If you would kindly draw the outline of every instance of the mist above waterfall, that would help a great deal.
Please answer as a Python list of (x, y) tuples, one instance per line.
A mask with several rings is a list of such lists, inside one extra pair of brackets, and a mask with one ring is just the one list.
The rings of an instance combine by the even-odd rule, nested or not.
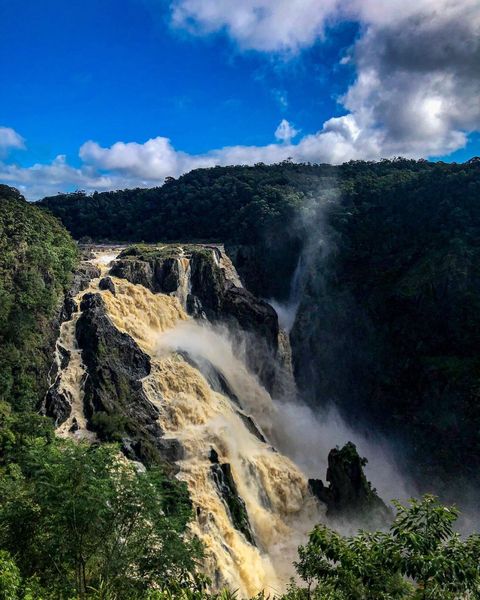
[(206, 360), (224, 378), (243, 409), (250, 415), (272, 445), (293, 460), (309, 478), (325, 478), (328, 454), (331, 449), (351, 441), (355, 443), (360, 454), (368, 459), (366, 471), (368, 477), (383, 499), (388, 502), (394, 498), (404, 500), (415, 493), (414, 485), (400, 472), (386, 441), (379, 439), (373, 432), (369, 435), (355, 431), (347, 425), (333, 406), (315, 410), (303, 402), (296, 390), (290, 390), (288, 395), (271, 398), (256, 376), (247, 369), (241, 345), (232, 342), (232, 334), (237, 338), (239, 334), (224, 327), (188, 320), (179, 323), (159, 336), (157, 349), (160, 354), (170, 351), (185, 352), (197, 361)]

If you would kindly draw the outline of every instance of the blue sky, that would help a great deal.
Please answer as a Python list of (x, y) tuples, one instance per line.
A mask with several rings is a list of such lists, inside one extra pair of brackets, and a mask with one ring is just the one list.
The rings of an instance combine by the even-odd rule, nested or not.
[[(351, 158), (378, 158), (400, 154), (462, 161), (480, 153), (480, 111), (476, 111), (471, 98), (478, 90), (478, 67), (465, 75), (463, 49), (449, 48), (447, 56), (426, 58), (422, 43), (466, 27), (472, 35), (471, 56), (476, 57), (480, 7), (470, 0), (460, 0), (460, 8), (439, 20), (435, 11), (420, 32), (413, 24), (420, 6), (423, 12), (434, 7), (433, 0), (391, 1), (391, 11), (378, 19), (378, 0), (362, 0), (360, 9), (354, 0), (324, 0), (323, 13), (317, 0), (178, 0), (174, 2), (149, 0), (45, 0), (0, 0), (0, 77), (4, 85), (0, 97), (0, 180), (17, 186), (31, 198), (71, 189), (107, 189), (137, 185), (159, 185), (167, 175), (177, 176), (190, 168), (215, 164), (271, 162), (290, 156), (295, 160), (338, 163)], [(392, 54), (388, 44), (407, 27), (405, 47)], [(468, 96), (463, 78), (469, 77)]]

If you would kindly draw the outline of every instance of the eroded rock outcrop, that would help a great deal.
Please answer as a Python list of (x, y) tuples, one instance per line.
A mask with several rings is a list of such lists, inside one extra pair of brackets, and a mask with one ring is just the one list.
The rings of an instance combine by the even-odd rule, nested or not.
[(165, 440), (158, 422), (158, 410), (149, 400), (144, 392), (141, 380), (150, 374), (151, 368), (150, 359), (130, 336), (118, 330), (112, 323), (107, 314), (104, 302), (100, 294), (85, 294), (81, 304), (81, 315), (77, 323), (76, 332), (78, 343), (82, 350), (82, 357), (88, 373), (84, 388), (84, 410), (90, 427), (95, 430), (99, 437), (107, 441), (121, 441), (123, 449), (127, 456), (138, 459), (147, 464), (162, 462), (171, 463), (181, 458), (182, 450), (177, 440)]
[(100, 269), (98, 266), (88, 262), (82, 262), (75, 271), (71, 285), (69, 290), (65, 297), (61, 318), (62, 321), (70, 319), (74, 313), (78, 308), (75, 298), (80, 292), (86, 290), (90, 284), (91, 280), (100, 276)]
[(232, 472), (230, 463), (220, 463), (217, 453), (213, 448), (210, 453), (210, 461), (212, 462), (211, 473), (219, 493), (227, 508), (232, 523), (236, 529), (242, 533), (250, 544), (255, 545), (255, 541), (244, 500), (240, 497)]
[(62, 385), (61, 375), (66, 369), (71, 359), (71, 351), (62, 345), (64, 340), (58, 336), (66, 321), (71, 321), (79, 309), (76, 298), (78, 294), (88, 288), (92, 280), (100, 276), (99, 266), (83, 260), (78, 266), (74, 273), (70, 288), (66, 294), (57, 318), (53, 324), (52, 329), (58, 337), (54, 343), (55, 357), (48, 375), (49, 385), (40, 407), (41, 414), (52, 418), (56, 426), (62, 425), (71, 415), (73, 397), (68, 385)]
[(310, 490), (319, 500), (327, 505), (327, 516), (364, 525), (375, 524), (388, 524), (392, 518), (392, 514), (368, 481), (364, 473), (363, 468), (367, 462), (366, 458), (361, 458), (357, 451), (356, 447), (351, 441), (342, 448), (331, 449), (328, 458), (327, 480), (330, 484), (326, 487), (320, 479), (309, 479)]

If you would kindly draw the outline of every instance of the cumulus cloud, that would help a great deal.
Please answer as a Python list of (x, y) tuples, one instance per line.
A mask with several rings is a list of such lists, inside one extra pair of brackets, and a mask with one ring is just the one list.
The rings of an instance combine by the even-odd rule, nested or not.
[(84, 189), (89, 191), (98, 190), (116, 189), (127, 187), (121, 179), (111, 175), (102, 175), (95, 171), (87, 168), (77, 169), (68, 164), (64, 155), (59, 155), (50, 163), (38, 163), (26, 168), (15, 164), (8, 164), (0, 162), (0, 181), (18, 188), (28, 199), (33, 200), (62, 191), (77, 189)]
[(172, 23), (200, 35), (222, 31), (228, 34), (240, 48), (265, 52), (296, 53), (313, 44), (328, 31), (328, 27), (344, 20), (356, 20), (362, 25), (361, 34), (350, 56), (343, 57), (342, 63), (354, 64), (358, 77), (340, 100), (348, 115), (326, 122), (316, 135), (300, 141), (300, 146), (318, 147), (319, 157), (324, 156), (325, 140), (336, 140), (340, 146), (331, 150), (331, 156), (375, 158), (403, 155), (416, 157), (435, 156), (447, 154), (465, 145), (468, 133), (480, 130), (480, 7), (478, 0), (343, 0), (328, 0), (320, 3), (316, 0), (247, 0), (239, 4), (228, 0), (176, 0), (172, 5)]
[[(78, 151), (82, 162), (79, 168), (72, 167), (61, 154), (51, 164), (37, 164), (27, 168), (0, 162), (0, 180), (18, 186), (30, 199), (69, 189), (101, 190), (160, 185), (166, 176), (177, 176), (194, 168), (233, 164), (274, 163), (291, 157), (294, 161), (339, 163), (353, 159), (376, 159), (401, 155), (412, 157), (433, 157), (447, 154), (465, 145), (469, 133), (480, 130), (480, 7), (478, 0), (302, 0), (243, 0), (175, 0), (172, 4), (172, 23), (198, 35), (222, 32), (230, 36), (241, 50), (252, 50), (265, 53), (297, 54), (327, 34), (331, 25), (343, 20), (357, 20), (360, 24), (360, 35), (349, 52), (340, 62), (355, 66), (356, 78), (340, 100), (345, 115), (328, 119), (315, 132), (301, 136), (291, 123), (283, 118), (272, 137), (276, 142), (261, 146), (227, 146), (194, 156), (175, 148), (170, 139), (159, 135), (143, 143), (119, 141), (105, 148), (90, 139)], [(11, 128), (0, 127), (0, 160), (9, 149), (25, 147), (23, 138)]]
[(175, 26), (185, 28), (192, 32), (200, 35), (220, 31), (224, 31), (236, 41), (244, 49), (252, 49), (266, 51), (296, 51), (311, 44), (323, 34), (325, 21), (335, 8), (336, 0), (259, 0), (244, 0), (240, 2), (232, 0), (176, 0), (172, 5), (172, 21)]
[(290, 158), (295, 161), (326, 162), (339, 163), (358, 156), (352, 152), (351, 143), (356, 134), (354, 126), (347, 117), (329, 120), (318, 134), (305, 136), (296, 144), (292, 143), (292, 137), (298, 133), (289, 122), (284, 119), (274, 132), (278, 142), (260, 146), (227, 146), (201, 154), (193, 155), (175, 149), (170, 140), (164, 137), (151, 138), (144, 143), (130, 142), (118, 142), (109, 147), (103, 147), (91, 140), (82, 145), (78, 152), (83, 164), (78, 168), (69, 165), (64, 155), (59, 155), (50, 163), (25, 167), (0, 161), (0, 181), (19, 188), (26, 197), (32, 200), (63, 191), (78, 189), (88, 191), (157, 186), (161, 184), (167, 176), (178, 176), (195, 168), (234, 164), (251, 165), (258, 163), (276, 163)]

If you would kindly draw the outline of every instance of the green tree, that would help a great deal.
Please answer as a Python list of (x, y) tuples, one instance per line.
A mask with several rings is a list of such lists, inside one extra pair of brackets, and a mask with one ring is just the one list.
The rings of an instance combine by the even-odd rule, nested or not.
[(7, 552), (0, 550), (0, 597), (4, 600), (17, 600), (19, 588), (21, 583), (21, 578), (19, 570), (14, 561)]
[(154, 586), (165, 588), (173, 581), (185, 585), (190, 584), (201, 549), (196, 539), (189, 540), (185, 534), (191, 515), (191, 507), (185, 486), (164, 476), (160, 469), (139, 469), (132, 463), (120, 458), (116, 447), (59, 441), (35, 440), (23, 453), (20, 464), (8, 464), (0, 479), (0, 546), (15, 555), (22, 576), (28, 578), (36, 576), (42, 585), (63, 598), (75, 594), (81, 599), (96, 589), (101, 589), (104, 597), (134, 598)]
[(299, 574), (307, 584), (307, 589), (301, 590), (293, 587), (290, 593), (291, 598), (313, 595), (317, 598), (345, 600), (386, 600), (403, 599), (456, 600), (460, 598), (478, 598), (480, 591), (480, 536), (474, 534), (464, 541), (452, 529), (458, 515), (456, 508), (441, 506), (433, 496), (427, 495), (421, 500), (411, 500), (407, 507), (396, 502), (397, 516), (389, 531), (372, 533), (361, 531), (352, 537), (345, 537), (329, 529), (324, 525), (318, 525), (311, 534), (307, 545), (299, 548), (299, 561), (296, 566)]

